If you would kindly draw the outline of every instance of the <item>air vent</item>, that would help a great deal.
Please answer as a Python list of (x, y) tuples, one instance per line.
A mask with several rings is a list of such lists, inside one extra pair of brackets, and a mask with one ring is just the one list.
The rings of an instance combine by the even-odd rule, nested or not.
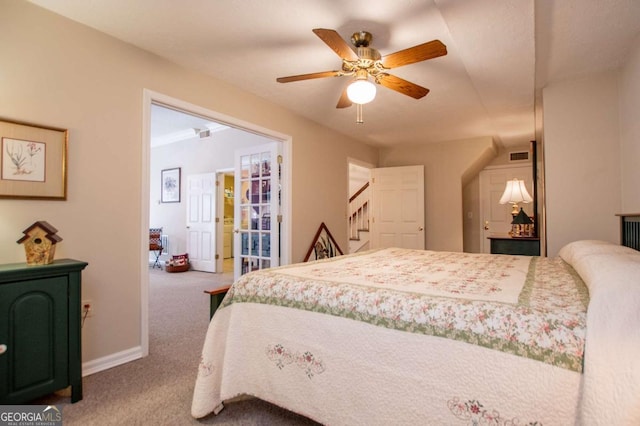
[(519, 152), (510, 152), (509, 155), (509, 161), (512, 162), (528, 161), (529, 159), (529, 152), (527, 151), (521, 151)]

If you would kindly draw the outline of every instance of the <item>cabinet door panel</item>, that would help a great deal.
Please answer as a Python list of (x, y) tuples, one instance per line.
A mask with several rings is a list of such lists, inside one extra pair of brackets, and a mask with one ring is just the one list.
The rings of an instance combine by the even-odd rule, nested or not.
[(68, 381), (68, 279), (66, 275), (44, 279), (26, 280), (2, 286), (2, 297), (0, 301), (0, 312), (6, 313), (7, 322), (0, 326), (0, 338), (7, 346), (7, 351), (0, 360), (0, 375), (7, 378), (0, 387), (0, 402), (23, 401), (63, 387)]

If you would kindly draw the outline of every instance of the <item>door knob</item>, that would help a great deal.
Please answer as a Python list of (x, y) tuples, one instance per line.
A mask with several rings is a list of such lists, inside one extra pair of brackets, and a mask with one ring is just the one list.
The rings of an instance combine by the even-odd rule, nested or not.
[(485, 221), (484, 228), (484, 230), (489, 230), (489, 222), (487, 221)]
[(419, 228), (418, 226), (418, 231), (423, 231), (424, 229), (424, 227), (420, 226)]

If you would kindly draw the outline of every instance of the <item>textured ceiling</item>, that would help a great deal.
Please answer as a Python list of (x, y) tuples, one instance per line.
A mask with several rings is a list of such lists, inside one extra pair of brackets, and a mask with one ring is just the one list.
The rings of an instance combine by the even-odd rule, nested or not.
[[(534, 102), (536, 90), (552, 81), (617, 67), (622, 63), (640, 27), (640, 0), (549, 0), (527, 1), (499, 0), (369, 0), (365, 2), (337, 0), (181, 0), (30, 0), (34, 3), (175, 62), (226, 81), (333, 129), (375, 146), (423, 143), (490, 136), (505, 147), (526, 143), (534, 137)], [(317, 79), (283, 84), (275, 82), (277, 77), (340, 69), (340, 58), (311, 32), (313, 28), (335, 29), (347, 41), (354, 32), (365, 30), (374, 34), (372, 45), (384, 55), (435, 39), (441, 40), (447, 47), (447, 56), (394, 69), (391, 73), (432, 90), (426, 97), (416, 100), (380, 86), (375, 101), (364, 106), (364, 124), (355, 124), (355, 107), (336, 110), (335, 105), (350, 77)]]

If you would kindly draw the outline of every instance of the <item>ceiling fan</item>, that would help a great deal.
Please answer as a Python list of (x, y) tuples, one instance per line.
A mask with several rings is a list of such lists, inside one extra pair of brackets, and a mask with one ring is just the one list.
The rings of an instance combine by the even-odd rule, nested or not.
[[(342, 58), (342, 66), (341, 70), (328, 71), (277, 78), (277, 82), (284, 83), (303, 80), (328, 77), (355, 76), (354, 81), (342, 93), (336, 107), (341, 108), (351, 107), (352, 103), (356, 103), (361, 114), (361, 105), (370, 102), (375, 96), (375, 86), (371, 81), (398, 92), (416, 99), (424, 97), (430, 90), (388, 73), (390, 69), (446, 55), (447, 51), (446, 47), (440, 40), (434, 40), (381, 57), (379, 51), (369, 46), (373, 36), (368, 32), (364, 31), (354, 33), (350, 39), (355, 48), (355, 52), (334, 29), (313, 29), (314, 33)], [(363, 89), (362, 93), (357, 91)]]

